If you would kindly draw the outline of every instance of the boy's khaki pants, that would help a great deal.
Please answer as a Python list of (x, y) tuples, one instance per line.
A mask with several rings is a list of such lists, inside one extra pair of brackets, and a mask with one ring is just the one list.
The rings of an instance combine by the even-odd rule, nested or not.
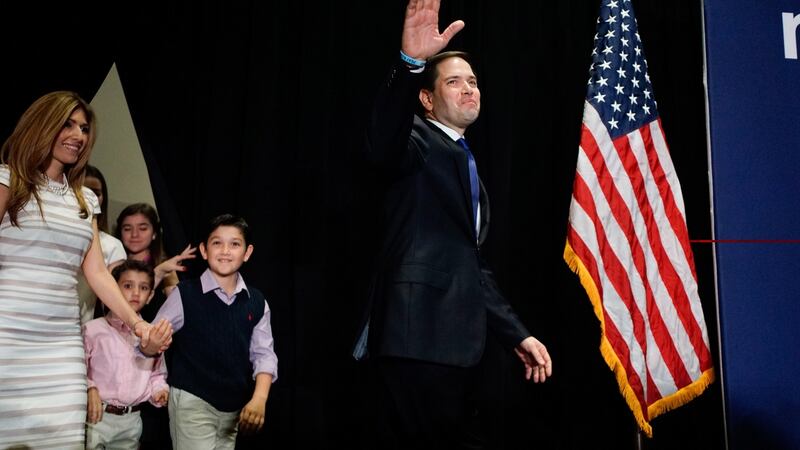
[(168, 408), (170, 423), (170, 431), (174, 450), (203, 450), (207, 449), (234, 450), (238, 428), (238, 420), (239, 412), (221, 412), (200, 398), (188, 392), (174, 387), (170, 387), (169, 402)]
[(86, 437), (86, 450), (105, 449), (136, 450), (139, 446), (139, 441), (142, 430), (142, 424), (140, 412), (136, 411), (122, 415), (117, 415), (103, 411), (101, 421), (96, 424), (87, 424)]

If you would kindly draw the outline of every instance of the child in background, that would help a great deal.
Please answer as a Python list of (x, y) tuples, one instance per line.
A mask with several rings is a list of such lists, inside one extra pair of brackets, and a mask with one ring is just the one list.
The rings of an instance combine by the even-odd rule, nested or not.
[[(135, 203), (127, 206), (119, 214), (116, 220), (115, 234), (123, 243), (128, 259), (139, 260), (154, 266), (155, 279), (154, 286), (154, 295), (140, 313), (145, 320), (152, 319), (163, 304), (170, 291), (175, 288), (179, 280), (177, 272), (187, 270), (182, 261), (194, 258), (195, 249), (188, 245), (183, 252), (171, 258), (166, 258), (162, 246), (162, 229), (157, 211), (152, 205), (145, 203)], [(171, 443), (169, 427), (169, 417), (165, 408), (157, 408), (145, 403), (141, 412), (143, 429), (140, 441), (142, 450), (169, 450)]]
[(109, 198), (107, 184), (102, 172), (95, 166), (87, 164), (84, 182), (84, 186), (89, 188), (97, 196), (101, 211), (100, 213), (95, 215), (100, 233), (100, 242), (103, 249), (104, 257), (111, 270), (118, 263), (127, 258), (123, 244), (120, 240), (109, 234), (108, 221), (108, 215), (107, 217)]
[[(134, 348), (137, 339), (130, 329), (111, 312), (104, 317), (92, 320), (84, 324), (84, 338), (88, 383), (88, 404), (86, 442), (86, 449), (138, 449), (142, 427), (140, 413), (141, 403), (149, 400), (154, 406), (165, 406), (169, 395), (163, 355), (156, 358), (145, 357), (137, 354)], [(138, 313), (153, 295), (154, 273), (150, 265), (134, 260), (125, 260), (113, 269), (112, 273), (129, 304)]]
[(263, 425), (266, 404), (271, 384), (277, 379), (277, 358), (274, 352), (269, 307), (261, 292), (245, 283), (238, 270), (253, 252), (253, 246), (247, 242), (248, 225), (242, 218), (226, 214), (212, 220), (205, 242), (200, 244), (201, 255), (208, 263), (208, 269), (197, 279), (181, 281), (168, 298), (155, 317), (170, 320), (174, 327), (173, 342), (168, 355), (170, 362), (170, 394), (168, 407), (173, 448), (177, 450), (192, 450), (200, 448), (234, 449), (237, 432), (257, 432)]
[(166, 259), (162, 246), (162, 232), (159, 218), (156, 209), (147, 203), (135, 203), (124, 208), (117, 217), (115, 233), (117, 238), (122, 242), (128, 258), (146, 262), (155, 267), (155, 287), (164, 294), (160, 299), (158, 298), (141, 314), (145, 317), (151, 317), (156, 313), (166, 297), (177, 284), (179, 280), (177, 272), (187, 270), (181, 263), (186, 259), (193, 259), (196, 249), (189, 245), (180, 254)]

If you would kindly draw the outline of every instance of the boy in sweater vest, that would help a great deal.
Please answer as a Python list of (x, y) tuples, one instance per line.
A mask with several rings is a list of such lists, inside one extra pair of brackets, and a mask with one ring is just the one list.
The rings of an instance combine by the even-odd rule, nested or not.
[(253, 246), (247, 242), (248, 225), (241, 217), (225, 214), (212, 219), (206, 240), (199, 246), (202, 257), (208, 262), (208, 269), (197, 279), (181, 281), (170, 294), (154, 320), (167, 319), (173, 324), (173, 342), (168, 351), (170, 395), (168, 408), (172, 441), (174, 450), (217, 449), (234, 449), (237, 431), (256, 432), (263, 427), (266, 403), (271, 385), (277, 378), (277, 358), (274, 352), (269, 308), (262, 293), (244, 281), (238, 270), (253, 252)]
[[(123, 321), (110, 312), (106, 316), (86, 322), (83, 329), (88, 383), (88, 403), (86, 441), (86, 449), (138, 449), (142, 427), (140, 412), (141, 403), (149, 400), (154, 406), (161, 407), (167, 402), (168, 392), (163, 356), (158, 358), (144, 358), (135, 351), (138, 339)], [(138, 313), (153, 295), (154, 272), (151, 266), (139, 261), (126, 260), (113, 269), (112, 273), (129, 304)]]
[(273, 349), (269, 307), (260, 291), (244, 282), (238, 270), (254, 251), (247, 239), (248, 224), (240, 217), (224, 214), (212, 219), (205, 242), (200, 244), (200, 253), (208, 263), (208, 268), (198, 279), (181, 281), (167, 298), (154, 320), (168, 319), (173, 325), (172, 345), (169, 349), (169, 422), (173, 449), (178, 450), (194, 450), (200, 448), (231, 449), (235, 448), (237, 431), (256, 432), (264, 425), (264, 412), (270, 387), (278, 377), (278, 359)]

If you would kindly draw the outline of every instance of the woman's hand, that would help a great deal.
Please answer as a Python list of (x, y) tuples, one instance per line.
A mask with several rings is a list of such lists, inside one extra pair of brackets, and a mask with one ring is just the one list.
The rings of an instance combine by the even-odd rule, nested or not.
[(150, 342), (150, 335), (152, 328), (151, 324), (144, 320), (140, 320), (136, 322), (131, 328), (135, 335), (141, 339), (140, 344), (142, 348), (146, 347)]
[[(152, 356), (160, 353), (166, 350), (172, 342), (172, 333), (173, 331), (171, 323), (165, 319), (161, 319), (154, 327), (145, 321), (136, 322), (134, 333), (141, 338), (140, 349), (145, 355)], [(143, 327), (138, 324), (146, 324), (147, 328), (147, 338), (144, 334), (139, 334), (138, 329)]]

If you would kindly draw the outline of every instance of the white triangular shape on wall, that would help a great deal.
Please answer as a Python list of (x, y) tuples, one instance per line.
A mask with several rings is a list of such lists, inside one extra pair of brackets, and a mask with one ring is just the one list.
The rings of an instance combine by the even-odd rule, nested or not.
[(109, 197), (107, 216), (112, 233), (117, 216), (122, 209), (131, 203), (144, 202), (155, 206), (154, 199), (147, 170), (115, 63), (113, 64), (106, 78), (90, 104), (97, 115), (99, 132), (90, 161), (90, 163), (100, 169), (106, 179)]

